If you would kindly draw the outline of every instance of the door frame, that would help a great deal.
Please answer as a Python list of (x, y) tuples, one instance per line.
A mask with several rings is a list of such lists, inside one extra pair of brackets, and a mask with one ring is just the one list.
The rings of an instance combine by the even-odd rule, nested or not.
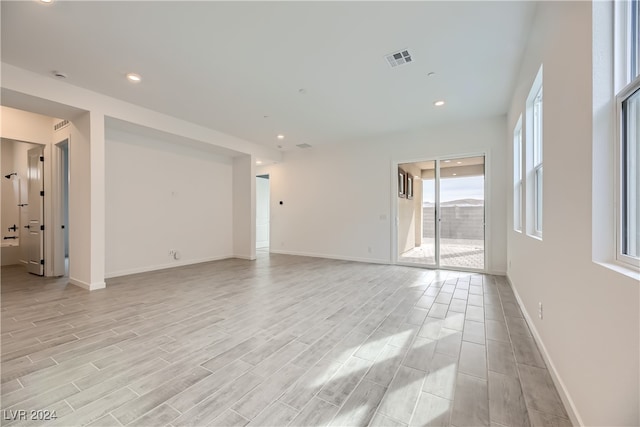
[(68, 228), (69, 224), (65, 224), (63, 211), (64, 207), (63, 197), (64, 195), (64, 158), (63, 160), (64, 153), (63, 146), (67, 145), (67, 162), (70, 156), (69, 152), (71, 145), (69, 136), (62, 140), (53, 144), (52, 151), (52, 181), (54, 184), (51, 191), (52, 217), (51, 223), (52, 229), (51, 272), (50, 276), (64, 276), (66, 272), (65, 269), (65, 233), (62, 228), (63, 225)]
[[(269, 198), (268, 205), (269, 212), (268, 219), (268, 238), (267, 249), (271, 252), (271, 211), (272, 213), (271, 204), (271, 178), (270, 173), (264, 173), (260, 174), (256, 174), (254, 179), (256, 180), (259, 178), (268, 180), (268, 200)], [(255, 217), (256, 227), (256, 241), (253, 245), (257, 246), (257, 212)], [(256, 208), (257, 206), (257, 196), (258, 198), (257, 189), (257, 184), (256, 187)], [(257, 247), (254, 249), (258, 249)]]
[[(393, 160), (391, 163), (390, 178), (391, 188), (390, 218), (392, 219), (391, 224), (391, 264), (398, 265), (434, 269), (491, 273), (490, 267), (492, 258), (491, 243), (492, 228), (491, 213), (491, 203), (486, 203), (492, 199), (490, 182), (491, 178), (490, 170), (490, 150), (472, 152), (441, 155), (436, 155), (429, 157), (423, 157), (406, 160)], [(405, 262), (399, 260), (398, 239), (399, 216), (398, 215), (398, 188), (397, 171), (400, 164), (421, 162), (426, 161), (435, 161), (437, 166), (444, 160), (453, 160), (461, 158), (474, 157), (478, 157), (484, 155), (484, 193), (485, 197), (484, 210), (484, 269), (474, 269), (458, 267), (446, 267), (438, 266), (436, 261), (436, 265), (432, 266)], [(439, 194), (440, 190), (436, 184), (436, 201), (439, 209)], [(436, 237), (439, 238), (439, 224), (437, 223)], [(439, 168), (436, 167), (436, 174), (439, 175)]]

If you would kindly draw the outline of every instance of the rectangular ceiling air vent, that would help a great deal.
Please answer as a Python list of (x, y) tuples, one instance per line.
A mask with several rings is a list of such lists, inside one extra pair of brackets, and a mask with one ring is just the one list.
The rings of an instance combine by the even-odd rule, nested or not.
[(406, 49), (397, 52), (386, 55), (386, 58), (389, 64), (393, 68), (405, 64), (412, 62), (412, 57), (410, 53)]
[(57, 131), (66, 127), (69, 125), (69, 121), (68, 120), (64, 120), (54, 125), (54, 131)]
[(303, 149), (310, 148), (311, 148), (311, 145), (310, 145), (306, 143), (301, 143), (303, 144), (297, 144), (296, 146)]

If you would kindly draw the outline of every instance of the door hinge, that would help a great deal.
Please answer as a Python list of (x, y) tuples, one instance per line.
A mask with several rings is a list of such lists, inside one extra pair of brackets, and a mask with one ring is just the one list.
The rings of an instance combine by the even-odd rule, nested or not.
[(40, 230), (44, 231), (45, 230), (45, 226), (44, 225), (40, 225)]
[(44, 191), (40, 191), (40, 196), (44, 196), (45, 195)]
[(44, 156), (40, 156), (39, 160), (42, 162), (44, 162)]
[(41, 259), (40, 262), (41, 265), (44, 265), (45, 263), (44, 259)]

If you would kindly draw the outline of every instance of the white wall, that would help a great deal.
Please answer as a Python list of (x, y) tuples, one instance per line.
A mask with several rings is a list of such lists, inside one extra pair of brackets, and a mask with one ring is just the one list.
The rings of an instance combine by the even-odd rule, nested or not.
[[(614, 271), (592, 261), (592, 199), (593, 195), (592, 130), (592, 4), (588, 2), (540, 2), (534, 27), (515, 91), (508, 118), (508, 140), (512, 139), (512, 132), (519, 115), (525, 108), (525, 100), (540, 64), (544, 64), (543, 86), (544, 94), (544, 228), (542, 241), (512, 231), (512, 191), (509, 187), (508, 242), (510, 267), (508, 275), (544, 352), (566, 405), (576, 423), (587, 425), (640, 425), (639, 402), (639, 284), (637, 279)], [(537, 319), (538, 302), (544, 303), (544, 320)]]
[(233, 253), (235, 257), (253, 260), (256, 256), (255, 229), (256, 231), (255, 199), (256, 189), (254, 160), (252, 156), (248, 155), (233, 157), (232, 187), (233, 191), (232, 200), (233, 224)]
[[(203, 150), (108, 128), (106, 142), (106, 276), (110, 277), (168, 267), (231, 257), (233, 253), (232, 230), (232, 159)], [(180, 251), (181, 259), (176, 260), (168, 254), (170, 250)]]
[(283, 162), (259, 168), (260, 173), (269, 173), (271, 184), (271, 252), (278, 252), (387, 263), (392, 262), (392, 247), (397, 244), (392, 237), (392, 229), (395, 213), (397, 163), (402, 163), (460, 155), (487, 154), (487, 178), (490, 184), (487, 201), (488, 270), (495, 272), (506, 271), (506, 152), (506, 129), (504, 116), (454, 124), (415, 132), (392, 135), (373, 140), (350, 143), (343, 146), (322, 146), (287, 152)]

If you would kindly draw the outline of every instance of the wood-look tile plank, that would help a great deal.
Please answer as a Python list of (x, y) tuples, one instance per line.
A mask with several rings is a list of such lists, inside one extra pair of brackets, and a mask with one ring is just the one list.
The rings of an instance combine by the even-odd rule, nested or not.
[(177, 394), (195, 384), (211, 374), (211, 372), (200, 367), (196, 367), (190, 371), (137, 398), (130, 401), (113, 412), (114, 417), (121, 423), (125, 425), (140, 417), (148, 411), (165, 402)]
[(418, 337), (414, 341), (410, 348), (409, 348), (401, 365), (424, 371), (429, 371), (430, 364), (438, 342), (431, 339)]
[(372, 364), (372, 362), (354, 356), (347, 361), (336, 373), (332, 378), (319, 392), (317, 396), (324, 400), (338, 406), (342, 405), (349, 395), (355, 388), (360, 381), (365, 375)]
[(207, 425), (213, 426), (224, 427), (242, 427), (248, 424), (250, 421), (235, 412), (229, 409), (227, 409)]
[(546, 365), (538, 349), (534, 339), (530, 336), (512, 334), (511, 338), (515, 357), (518, 364), (523, 364), (542, 368), (546, 368)]
[(462, 333), (458, 331), (442, 328), (436, 346), (435, 352), (445, 354), (456, 358), (457, 359), (459, 355), (462, 342)]
[(536, 411), (553, 415), (563, 418), (568, 418), (567, 414), (551, 378), (550, 375), (546, 369), (527, 365), (518, 364), (518, 368), (523, 392), (528, 408)]
[(427, 376), (423, 385), (423, 391), (440, 397), (449, 400), (453, 400), (457, 374), (458, 358), (444, 354), (435, 353), (431, 363), (430, 371)]
[(116, 391), (77, 410), (66, 416), (59, 418), (50, 425), (59, 426), (81, 425), (88, 424), (100, 418), (137, 397), (137, 395), (127, 388)]
[(251, 369), (251, 365), (241, 360), (236, 360), (228, 365), (224, 368), (203, 379), (185, 390), (169, 399), (167, 403), (172, 407), (183, 413), (187, 411), (217, 392), (226, 385), (232, 382), (247, 372)]
[(486, 338), (492, 340), (500, 341), (509, 343), (510, 341), (508, 333), (505, 323), (500, 322), (493, 320), (487, 319), (485, 323), (486, 327)]
[(477, 322), (471, 321), (467, 321), (464, 323), (463, 336), (463, 341), (467, 341), (479, 344), (484, 345), (486, 340), (485, 329), (484, 323)]
[(314, 396), (307, 404), (289, 424), (291, 426), (301, 426), (299, 427), (315, 426), (319, 427), (328, 425), (340, 408)]
[(297, 341), (292, 341), (251, 369), (251, 372), (255, 374), (266, 378), (278, 371), (290, 361), (307, 349), (310, 346)]
[(487, 340), (488, 360), (488, 369), (492, 371), (512, 377), (517, 377), (518, 373), (516, 363), (510, 343), (506, 342)]
[[(131, 424), (136, 426), (147, 427), (163, 426), (168, 424), (180, 415), (180, 413), (165, 403), (153, 409), (141, 417), (132, 422)], [(114, 426), (118, 424), (110, 424)]]
[(376, 412), (368, 426), (371, 427), (407, 427), (407, 424), (401, 422), (388, 417), (378, 412)]
[(82, 390), (82, 392), (67, 398), (67, 402), (75, 409), (82, 407), (117, 390), (122, 388), (139, 379), (152, 375), (166, 367), (167, 362), (159, 359), (151, 359), (135, 365), (104, 381)]
[(489, 405), (487, 381), (482, 379), (463, 374), (458, 374), (456, 382), (456, 390), (454, 400), (451, 420), (451, 424), (458, 426), (489, 426)]
[(247, 419), (252, 420), (273, 401), (279, 398), (288, 388), (294, 384), (305, 371), (303, 369), (289, 363), (281, 369), (277, 374), (265, 380), (265, 382), (248, 392), (245, 396), (232, 406), (232, 409)]
[(252, 390), (264, 381), (264, 379), (251, 373), (246, 373), (235, 381), (232, 382), (204, 400), (172, 422), (173, 426), (200, 426), (210, 424), (219, 416), (228, 409), (243, 396)]
[(395, 376), (389, 387), (388, 392), (380, 404), (378, 411), (388, 416), (404, 423), (408, 424), (410, 420), (417, 401), (422, 391), (422, 386), (426, 373), (422, 371), (403, 366), (401, 366)]
[(450, 424), (451, 413), (453, 402), (429, 393), (423, 392), (420, 397), (412, 419), (409, 425), (418, 427), (427, 426), (435, 426), (448, 427)]
[(571, 421), (567, 418), (561, 417), (556, 415), (544, 413), (537, 411), (529, 409), (528, 413), (530, 421), (532, 427), (572, 427), (573, 425)]
[(338, 412), (330, 425), (335, 426), (367, 426), (371, 420), (387, 389), (377, 384), (363, 380), (355, 389)]
[(460, 354), (458, 369), (459, 372), (485, 379), (487, 379), (487, 367), (486, 350), (485, 346), (470, 342), (463, 341)]
[(299, 412), (277, 401), (275, 401), (252, 420), (248, 425), (256, 427), (269, 426), (283, 426), (287, 425), (295, 418), (298, 413)]
[(512, 425), (517, 426), (528, 427), (530, 424), (525, 402), (521, 389), (520, 383), (518, 379), (494, 372), (489, 372), (489, 387), (490, 417), (492, 422), (496, 422), (508, 426)]
[(291, 407), (300, 410), (318, 393), (340, 368), (343, 365), (330, 359), (323, 359), (310, 369), (303, 375), (299, 379), (292, 387), (278, 399)]

